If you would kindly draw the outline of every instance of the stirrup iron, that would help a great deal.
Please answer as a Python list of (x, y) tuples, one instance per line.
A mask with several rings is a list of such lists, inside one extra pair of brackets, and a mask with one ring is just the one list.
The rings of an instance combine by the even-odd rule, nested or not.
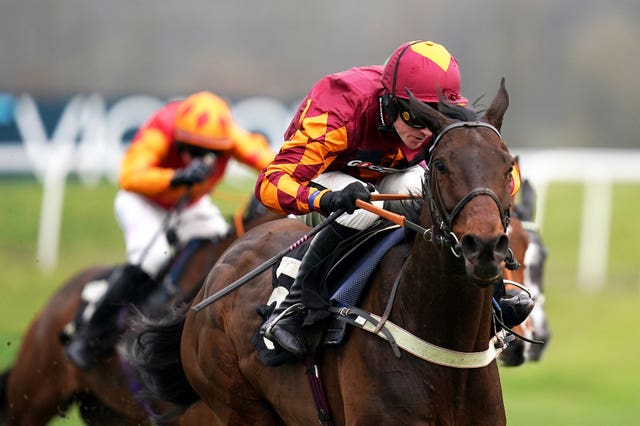
[(264, 330), (263, 335), (271, 340), (272, 334), (272, 330), (275, 325), (282, 319), (303, 311), (305, 310), (305, 306), (300, 301), (288, 307), (275, 317), (273, 320), (269, 320)]

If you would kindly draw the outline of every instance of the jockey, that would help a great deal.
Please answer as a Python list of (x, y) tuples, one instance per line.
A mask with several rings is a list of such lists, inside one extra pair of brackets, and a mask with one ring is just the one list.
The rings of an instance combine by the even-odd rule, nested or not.
[[(431, 142), (432, 134), (423, 124), (413, 121), (405, 89), (409, 89), (420, 100), (437, 109), (440, 90), (449, 103), (464, 105), (469, 101), (461, 95), (459, 63), (444, 46), (430, 41), (412, 41), (404, 44), (394, 51), (384, 66), (364, 66), (325, 76), (314, 85), (299, 107), (285, 134), (285, 141), (274, 161), (262, 171), (256, 184), (255, 195), (267, 207), (279, 213), (298, 215), (309, 225), (316, 225), (326, 215), (341, 208), (348, 212), (316, 235), (302, 260), (295, 280), (286, 298), (277, 307), (261, 329), (263, 335), (298, 357), (303, 357), (307, 349), (301, 330), (301, 324), (310, 325), (328, 316), (329, 294), (313, 276), (314, 266), (331, 253), (340, 241), (372, 225), (379, 217), (365, 210), (357, 210), (355, 200), (371, 201), (371, 191), (385, 193), (422, 193), (422, 184), (425, 167), (425, 147)], [(400, 214), (400, 202), (372, 202)], [(524, 317), (512, 320), (520, 324), (526, 317), (527, 311)]]
[(171, 102), (155, 113), (138, 131), (122, 160), (119, 178), (119, 189), (114, 203), (117, 220), (124, 234), (128, 263), (114, 272), (109, 278), (109, 286), (90, 318), (81, 322), (71, 342), (66, 348), (67, 356), (81, 368), (88, 369), (93, 365), (98, 340), (115, 331), (115, 317), (123, 303), (140, 303), (156, 286), (156, 278), (172, 257), (174, 241), (165, 234), (166, 219), (174, 212), (180, 216), (172, 226), (178, 241), (184, 243), (194, 238), (210, 238), (226, 234), (230, 226), (208, 196), (223, 177), (230, 159), (234, 159), (259, 171), (273, 160), (274, 154), (268, 142), (262, 135), (244, 130), (233, 121), (227, 102), (212, 93), (204, 91), (192, 95), (181, 101)]

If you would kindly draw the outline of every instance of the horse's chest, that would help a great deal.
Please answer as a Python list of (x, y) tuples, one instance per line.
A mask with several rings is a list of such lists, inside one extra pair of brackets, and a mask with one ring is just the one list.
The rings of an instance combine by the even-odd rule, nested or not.
[(413, 364), (406, 359), (409, 355), (405, 354), (400, 363), (389, 362), (386, 367), (379, 367), (378, 376), (364, 386), (376, 393), (377, 406), (368, 406), (367, 412), (378, 411), (376, 418), (380, 419), (393, 412), (394, 424), (429, 425), (459, 425), (463, 424), (494, 425), (504, 424), (504, 412), (501, 396), (492, 394), (489, 389), (483, 388), (482, 394), (478, 394), (478, 389), (468, 382), (465, 372), (459, 375), (457, 370), (433, 365), (419, 360), (409, 369), (407, 364)]

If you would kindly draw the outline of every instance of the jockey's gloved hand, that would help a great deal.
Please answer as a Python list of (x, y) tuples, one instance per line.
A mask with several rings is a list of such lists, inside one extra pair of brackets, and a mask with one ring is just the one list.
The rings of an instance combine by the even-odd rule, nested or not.
[(204, 181), (211, 171), (210, 165), (205, 164), (201, 158), (195, 158), (183, 169), (176, 170), (170, 184), (171, 186), (190, 185)]
[(360, 182), (353, 182), (340, 191), (330, 191), (323, 194), (320, 200), (320, 207), (323, 212), (330, 213), (343, 208), (347, 213), (351, 214), (357, 209), (356, 200), (370, 201), (371, 197), (371, 191), (375, 189), (370, 185), (366, 186)]

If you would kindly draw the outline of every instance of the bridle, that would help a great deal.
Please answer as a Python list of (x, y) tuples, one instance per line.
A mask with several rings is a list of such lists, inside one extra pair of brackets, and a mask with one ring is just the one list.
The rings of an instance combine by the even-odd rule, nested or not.
[[(461, 257), (461, 245), (458, 239), (451, 229), (454, 221), (460, 212), (473, 198), (483, 195), (489, 196), (496, 204), (500, 213), (500, 217), (505, 233), (510, 221), (510, 215), (509, 210), (504, 208), (495, 192), (487, 187), (482, 187), (473, 189), (461, 199), (451, 211), (446, 210), (437, 178), (437, 168), (433, 168), (433, 154), (445, 134), (451, 131), (462, 128), (488, 128), (501, 137), (500, 133), (493, 125), (479, 121), (472, 122), (456, 122), (447, 126), (438, 133), (428, 151), (429, 155), (428, 167), (425, 172), (424, 186), (426, 198), (429, 204), (431, 214), (434, 225), (429, 231), (427, 236), (441, 246), (449, 247), (456, 257)], [(431, 184), (433, 176), (433, 192)]]

